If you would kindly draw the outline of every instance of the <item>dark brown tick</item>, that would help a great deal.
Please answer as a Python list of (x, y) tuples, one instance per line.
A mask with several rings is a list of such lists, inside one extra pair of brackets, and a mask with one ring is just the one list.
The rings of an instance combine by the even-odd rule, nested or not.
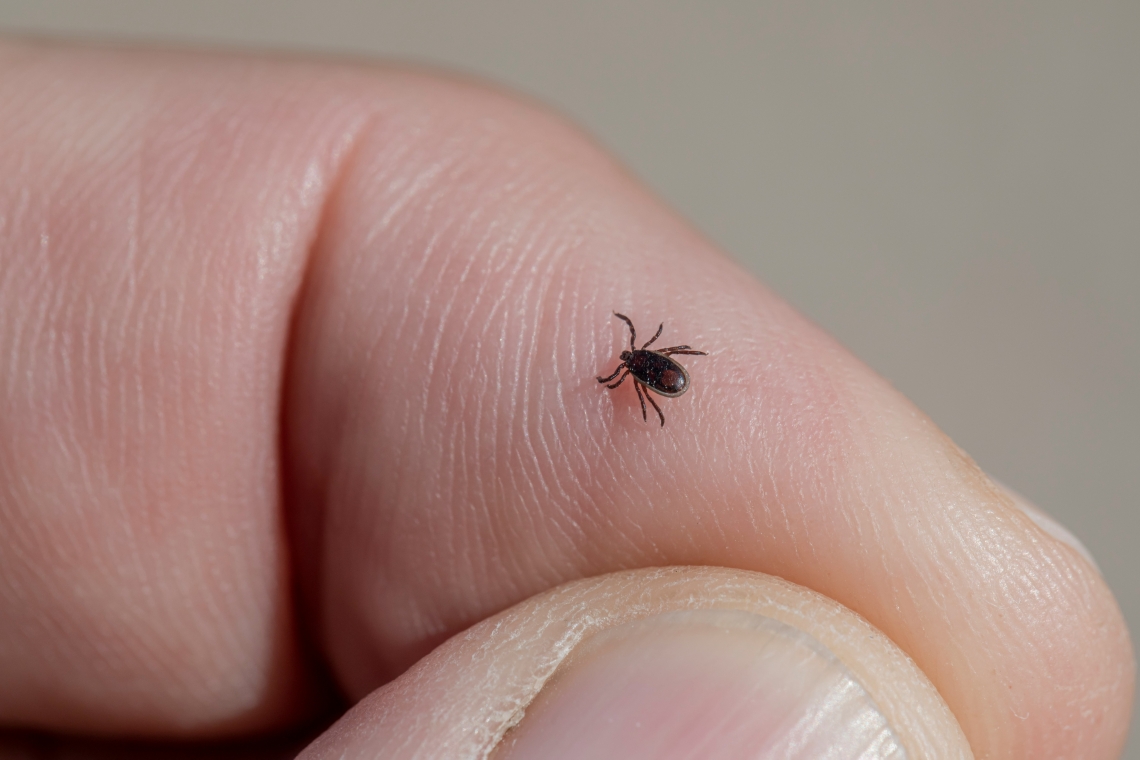
[[(662, 334), (663, 322), (654, 336), (639, 349), (636, 345), (636, 331), (631, 319), (615, 311), (613, 315), (625, 322), (630, 330), (630, 349), (619, 354), (622, 361), (610, 377), (596, 377), (599, 383), (608, 383), (621, 374), (620, 378), (607, 388), (617, 388), (628, 376), (632, 375), (636, 392), (641, 403), (643, 419), (647, 421), (646, 398), (658, 413), (663, 427), (666, 420), (661, 410), (649, 394), (649, 390), (668, 398), (681, 396), (690, 388), (691, 381), (686, 369), (670, 356), (675, 355), (708, 355), (704, 351), (692, 350), (688, 344), (655, 350), (647, 350)], [(647, 389), (643, 396), (641, 385)]]

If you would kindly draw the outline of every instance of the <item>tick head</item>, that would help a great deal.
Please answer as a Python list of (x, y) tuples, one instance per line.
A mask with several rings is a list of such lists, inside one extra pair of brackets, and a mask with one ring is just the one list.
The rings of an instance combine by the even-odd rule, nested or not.
[(632, 352), (628, 351), (623, 351), (620, 355), (620, 359), (624, 362), (628, 362), (632, 357)]

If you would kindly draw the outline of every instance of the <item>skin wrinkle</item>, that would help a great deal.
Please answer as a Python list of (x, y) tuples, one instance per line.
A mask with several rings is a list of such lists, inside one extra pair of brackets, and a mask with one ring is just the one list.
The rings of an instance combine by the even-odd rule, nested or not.
[[(473, 524), (477, 523), (478, 518), (466, 511), (459, 511), (452, 516), (452, 526), (446, 548), (449, 553), (460, 559), (461, 566), (458, 570), (458, 582), (469, 586), (476, 583), (483, 573), (475, 567), (482, 558), (461, 552), (460, 547), (464, 540), (470, 540), (474, 533)], [(462, 445), (464, 412), (467, 405), (465, 398), (461, 396), (457, 401), (458, 409), (455, 417), (461, 428), (455, 436), (446, 436), (442, 443), (443, 459), (438, 470), (447, 479), (437, 490), (441, 492), (453, 492), (456, 485), (456, 473), (461, 469), (456, 449)], [(441, 630), (440, 622), (432, 619), (433, 634), (439, 634)], [(443, 416), (450, 417), (448, 409), (442, 407), (440, 411)], [(487, 517), (481, 510), (475, 514)], [(457, 382), (464, 382), (464, 378), (457, 378)]]
[[(377, 105), (376, 111), (360, 117), (350, 139), (345, 140), (341, 152), (341, 159), (329, 186), (320, 218), (327, 220), (329, 209), (333, 209), (342, 183), (340, 179), (352, 164), (351, 159), (358, 151), (366, 136), (376, 133), (382, 123), (381, 110)], [(384, 335), (376, 334), (374, 342), (366, 350), (367, 361), (358, 364), (358, 384), (367, 384), (366, 378), (367, 368), (373, 365), (373, 358), (384, 351)], [(392, 529), (392, 519), (375, 521), (373, 528), (374, 536), (382, 541), (385, 534), (389, 537), (390, 548), (394, 548), (394, 543), (397, 539), (398, 531)], [(374, 225), (368, 236), (369, 242), (390, 224), (392, 216), (401, 205), (399, 201), (388, 204), (391, 212)], [(405, 340), (404, 335), (411, 309), (405, 307), (393, 332), (392, 343), (399, 343)], [(422, 277), (423, 270), (432, 259), (433, 246), (429, 246), (422, 257), (420, 271), (413, 273), (410, 283), (413, 289)], [(402, 433), (400, 438), (408, 438), (407, 429), (410, 424), (410, 408), (404, 403), (404, 415), (394, 427)], [(381, 259), (362, 256), (354, 262), (357, 269), (380, 267)], [(329, 227), (327, 222), (318, 224), (314, 242), (309, 247), (309, 251), (317, 251), (323, 241), (323, 231)], [(408, 153), (410, 149), (407, 141), (402, 142), (398, 140), (393, 142), (392, 147), (399, 155)], [(364, 283), (369, 279), (364, 271), (349, 280), (351, 284)], [(349, 327), (348, 312), (341, 312), (341, 324), (339, 334)], [(384, 183), (391, 190), (401, 190), (398, 180)], [(398, 450), (396, 460), (392, 464), (394, 469), (402, 469), (401, 454)], [(385, 309), (387, 305), (373, 300), (366, 300), (377, 309)], [(352, 489), (341, 494), (349, 502), (360, 501), (352, 498)], [(348, 461), (343, 458), (330, 455), (327, 461)], [(326, 489), (327, 499), (336, 499), (336, 493)], [(341, 450), (351, 450), (348, 440), (341, 438), (344, 443)], [(377, 182), (384, 182), (384, 174), (376, 177)], [(380, 322), (380, 318), (369, 315), (369, 320)], [(335, 531), (326, 529), (324, 533), (327, 537)], [(430, 567), (440, 567), (441, 563), (430, 563)], [(400, 261), (407, 261), (408, 255), (400, 256)], [(393, 550), (383, 556), (395, 556)], [(321, 595), (327, 601), (329, 597)], [(300, 307), (293, 307), (295, 312)], [(343, 410), (340, 418), (344, 418)]]
[[(584, 303), (579, 300), (578, 292), (589, 292), (589, 288), (582, 288), (580, 271), (574, 264), (574, 253), (582, 242), (576, 239), (566, 241), (564, 275), (568, 281), (567, 287), (560, 289), (555, 314), (570, 313), (592, 313), (598, 311), (594, 299), (587, 297)], [(565, 469), (572, 481), (573, 499), (580, 502), (585, 501), (589, 490), (579, 473), (589, 472), (589, 468), (582, 465), (587, 461), (586, 449), (599, 449), (601, 441), (593, 436), (580, 434), (575, 425), (566, 425), (572, 432), (572, 439), (563, 446), (563, 453), (567, 460)], [(559, 378), (568, 375), (570, 367), (578, 366), (574, 347), (579, 345), (579, 336), (575, 329), (575, 323), (571, 321), (568, 328), (571, 334), (564, 340), (555, 343), (570, 346), (570, 357), (566, 367), (555, 365), (554, 376)], [(567, 521), (578, 535), (585, 535), (585, 528), (578, 519), (561, 509), (558, 514), (559, 522)], [(561, 383), (553, 384), (564, 420), (570, 420), (570, 414)], [(604, 462), (611, 479), (617, 479), (617, 470), (608, 459)], [(573, 560), (585, 563), (583, 551), (578, 550)], [(555, 319), (559, 337), (565, 323), (561, 320)], [(567, 292), (572, 294), (573, 302), (567, 307), (564, 299)], [(592, 334), (590, 340), (596, 349), (598, 338)], [(582, 519), (590, 519), (587, 512)]]
[[(489, 486), (484, 472), (479, 468), (468, 465), (468, 455), (473, 460), (477, 442), (485, 435), (484, 430), (497, 431), (498, 409), (496, 405), (484, 405), (481, 394), (479, 402), (473, 405), (474, 415), (469, 427), (463, 419), (458, 444), (461, 448), (461, 465), (464, 485), (468, 486), (463, 492), (474, 494), (473, 512), (483, 515), (492, 515), (493, 511), (487, 499), (483, 495)], [(486, 361), (479, 364), (479, 370), (487, 374), (486, 382), (478, 386), (480, 390), (500, 384), (502, 365), (498, 352), (485, 353)], [(498, 557), (503, 546), (492, 536), (482, 536), (489, 557)], [(485, 250), (492, 238), (489, 226), (475, 244), (478, 250)], [(497, 452), (492, 446), (489, 472), (498, 472)], [(481, 209), (477, 209), (466, 218), (471, 225)], [(472, 441), (470, 452), (467, 446), (468, 439)], [(462, 434), (470, 430), (470, 439)], [(481, 298), (483, 294), (479, 292), (475, 298)], [(485, 565), (482, 571), (488, 572)], [(491, 418), (488, 424), (487, 415)]]
[[(528, 416), (522, 420), (525, 446), (531, 455), (530, 459), (540, 463), (536, 470), (535, 503), (573, 503), (574, 497), (568, 487), (572, 488), (573, 484), (562, 485), (556, 473), (569, 471), (558, 459), (559, 447), (547, 444), (542, 433), (543, 415), (535, 415), (533, 426), (530, 421), (530, 384), (523, 382), (518, 406)], [(524, 355), (520, 361), (520, 376), (531, 376), (536, 365), (535, 358), (538, 353), (537, 337), (532, 337), (528, 347), (523, 348)], [(548, 296), (553, 276), (541, 276), (536, 272), (536, 278), (540, 284), (535, 295), (535, 310), (541, 312), (537, 304), (558, 302)], [(552, 252), (539, 261), (549, 273), (562, 269), (561, 264), (565, 255), (565, 247), (556, 252)], [(554, 325), (549, 332), (556, 345), (558, 336), (557, 319), (539, 319), (541, 325)], [(539, 382), (535, 391), (538, 398), (533, 405), (537, 409), (547, 408), (541, 402), (547, 386)], [(555, 359), (551, 374), (554, 385), (562, 375)], [(569, 524), (574, 535), (582, 535), (576, 523), (571, 517)], [(563, 524), (560, 520), (552, 524), (560, 528)], [(567, 538), (567, 531), (562, 529), (563, 538)], [(546, 463), (548, 467), (543, 468), (542, 463)]]
[[(514, 346), (524, 358), (513, 361), (495, 361), (494, 366), (499, 367), (505, 364), (514, 367), (514, 378), (509, 386), (522, 396), (507, 408), (522, 410), (523, 417), (520, 423), (520, 428), (523, 432), (523, 442), (533, 455), (538, 453), (530, 432), (532, 426), (528, 414), (532, 405), (529, 401), (527, 384), (521, 382), (521, 377), (527, 375), (535, 354), (535, 341), (524, 342), (511, 340), (507, 335), (508, 324), (519, 320), (502, 320), (500, 345)], [(536, 263), (531, 265), (530, 278), (516, 302), (521, 302), (526, 311), (533, 288), (529, 283), (536, 279), (540, 282), (539, 291), (536, 301), (540, 303), (544, 302), (544, 294), (549, 290), (549, 277), (535, 276), (541, 267), (551, 269), (562, 256), (552, 252), (532, 256)], [(523, 250), (535, 250), (532, 240), (536, 238), (542, 239), (542, 225), (526, 224), (519, 224), (514, 229), (521, 227), (530, 231), (529, 240), (520, 240), (516, 234), (508, 234), (502, 246), (513, 244)], [(539, 503), (542, 496), (550, 493), (552, 488), (558, 489), (557, 482), (546, 479), (540, 472), (536, 483), (527, 483), (533, 503)], [(501, 292), (510, 292), (520, 275), (525, 258), (520, 256), (514, 259), (515, 265), (508, 271), (506, 285), (501, 287)], [(498, 311), (507, 303), (500, 294), (490, 305), (490, 315), (484, 324), (490, 324)], [(493, 246), (490, 250), (490, 255), (484, 257), (490, 266), (495, 266), (495, 262), (505, 258), (495, 254), (501, 246)], [(481, 286), (474, 297), (473, 310), (477, 310), (486, 288)], [(544, 457), (533, 456), (533, 458), (545, 461), (554, 461), (549, 448), (543, 448)], [(494, 224), (487, 229), (486, 238), (490, 238)], [(537, 432), (541, 438), (541, 420), (538, 420)], [(487, 541), (494, 538), (484, 540), (481, 546), (488, 546)], [(517, 486), (507, 490), (518, 492)], [(487, 278), (483, 282), (490, 283), (492, 278)], [(469, 215), (469, 219), (475, 217), (477, 213)], [(513, 425), (505, 425), (505, 429), (510, 429)], [(561, 491), (564, 497), (568, 496), (567, 492)], [(529, 345), (530, 351), (525, 353)], [(542, 392), (541, 386), (537, 391)], [(488, 516), (492, 514), (488, 509)], [(487, 353), (481, 350), (481, 354)]]
[[(515, 386), (516, 402), (512, 407), (519, 410), (518, 428), (521, 432), (518, 459), (540, 463), (526, 479), (534, 503), (557, 502), (566, 497), (567, 493), (555, 485), (556, 478), (548, 477), (542, 465), (557, 469), (557, 463), (552, 459), (550, 449), (542, 446), (540, 442), (541, 417), (535, 417), (532, 413), (532, 407), (542, 408), (541, 401), (543, 387), (541, 383), (532, 384), (524, 381)], [(542, 275), (542, 270), (550, 270), (550, 258), (556, 255), (547, 250), (537, 255), (537, 261), (532, 267), (532, 276), (521, 286), (522, 290), (519, 296), (520, 311), (524, 314), (532, 309), (538, 317), (537, 323), (544, 328), (548, 322), (542, 318), (542, 309), (538, 306), (549, 289), (548, 281)], [(517, 343), (517, 360), (511, 363), (516, 367), (516, 375), (529, 378), (536, 374), (536, 339), (532, 336), (529, 340), (523, 339)], [(514, 278), (521, 267), (517, 265), (506, 285), (508, 290), (514, 286)], [(538, 302), (532, 306), (531, 300)]]
[[(906, 552), (908, 543), (898, 529), (898, 519), (860, 521), (853, 515), (847, 518), (849, 529), (859, 536), (859, 545), (899, 547), (901, 551)], [(892, 484), (887, 482), (888, 478), (880, 471), (874, 471), (874, 485), (869, 489), (859, 488), (857, 492), (860, 499), (869, 504), (876, 493), (886, 493)], [(889, 609), (901, 609), (901, 605), (905, 600), (902, 588), (889, 586), (880, 590), (880, 594), (885, 597), (882, 602), (883, 606)], [(877, 575), (889, 575), (889, 568), (885, 555), (872, 552), (869, 556), (874, 568), (867, 574), (873, 577)], [(936, 591), (929, 577), (921, 575), (917, 576), (923, 588), (922, 595), (929, 599)], [(868, 529), (873, 538), (870, 542), (863, 541), (862, 536)], [(906, 510), (903, 519), (913, 514), (913, 510)], [(850, 525), (850, 521), (858, 521), (858, 527)], [(914, 593), (912, 589), (906, 588), (906, 593)], [(903, 498), (902, 504), (912, 503)], [(865, 528), (864, 523), (870, 523)]]
[[(125, 259), (123, 267), (119, 271), (118, 288), (112, 287), (113, 301), (120, 301), (128, 306), (128, 316), (121, 321), (118, 333), (115, 337), (115, 345), (128, 345), (127, 337), (130, 321), (130, 307), (139, 302), (138, 281), (134, 271), (139, 265), (139, 242), (143, 232), (141, 218), (142, 210), (143, 158), (145, 147), (127, 156), (129, 168), (125, 167), (123, 173), (128, 177), (127, 186), (122, 196), (122, 205), (127, 207), (124, 245)], [(89, 339), (90, 332), (85, 329), (83, 339), (87, 346), (96, 346), (99, 369), (99, 380), (96, 386), (99, 392), (99, 404), (86, 405), (91, 415), (96, 408), (100, 411), (102, 424), (110, 428), (113, 419), (110, 402), (110, 373), (105, 349), (109, 345), (108, 334), (110, 325), (104, 320), (97, 323), (101, 332), (92, 345)], [(88, 308), (86, 327), (91, 328), (94, 306), (89, 297), (86, 301)], [(128, 438), (123, 430), (122, 444), (117, 450), (122, 460), (126, 460), (125, 444)], [(102, 273), (109, 280), (115, 273), (115, 267), (107, 267)], [(94, 421), (89, 417), (88, 424), (95, 429)], [(65, 366), (65, 372), (70, 373), (70, 368)], [(120, 409), (125, 406), (120, 398)]]
[[(423, 271), (426, 275), (428, 263), (434, 264), (438, 255), (439, 241), (443, 239), (448, 226), (444, 225), (428, 240), (428, 247), (424, 254), (425, 263)], [(423, 375), (424, 381), (421, 392), (430, 398), (434, 398), (432, 383), (436, 376), (434, 363), (438, 355), (434, 354), (426, 357)], [(408, 290), (409, 294), (416, 293), (422, 290), (430, 294), (439, 292), (439, 284), (445, 273), (441, 265), (436, 272), (434, 285), (426, 287), (420, 284), (420, 277), (413, 280)], [(416, 323), (414, 330), (414, 338), (410, 339), (409, 352), (416, 352), (423, 342), (428, 329), (426, 324), (421, 320)], [(429, 434), (426, 428), (427, 419), (420, 415), (417, 433), (420, 439), (426, 439)], [(434, 345), (439, 337), (431, 339)], [(408, 311), (417, 311), (411, 307)]]
[[(316, 159), (312, 159), (305, 173), (305, 190), (314, 187), (321, 189), (307, 198), (312, 208), (318, 208), (317, 221), (313, 226), (305, 247), (306, 259), (302, 266), (300, 282), (291, 299), (289, 325), (286, 335), (286, 350), (290, 349), (296, 339), (297, 315), (313, 276), (314, 264), (313, 259), (323, 233), (345, 173), (349, 168), (363, 136), (374, 128), (379, 111), (371, 110), (350, 117), (338, 140), (332, 148), (330, 161), (325, 174), (327, 180), (314, 179), (313, 173)], [(289, 357), (282, 351), (282, 369), (278, 382), (278, 391), (281, 402), (281, 419), (278, 424), (283, 436), (286, 429), (284, 409), (288, 398), (287, 375), (289, 371)], [(319, 559), (323, 554), (323, 545), (327, 530), (323, 530), (314, 543)], [(315, 521), (317, 526), (325, 526), (328, 514), (322, 508), (320, 518)], [(309, 630), (320, 640), (320, 631)], [(341, 333), (345, 327), (342, 321)], [(342, 106), (347, 114), (347, 107)]]

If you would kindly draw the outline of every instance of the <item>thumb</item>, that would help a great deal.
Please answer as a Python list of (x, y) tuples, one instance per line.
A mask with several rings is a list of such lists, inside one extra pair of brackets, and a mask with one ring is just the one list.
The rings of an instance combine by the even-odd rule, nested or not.
[(962, 730), (930, 682), (903, 652), (859, 616), (832, 600), (769, 575), (717, 568), (676, 567), (617, 573), (567, 584), (529, 599), (449, 640), (395, 681), (373, 692), (300, 756), (304, 760), (329, 758), (482, 757), (492, 752), (496, 759), (615, 757), (631, 758), (749, 757), (972, 758)]

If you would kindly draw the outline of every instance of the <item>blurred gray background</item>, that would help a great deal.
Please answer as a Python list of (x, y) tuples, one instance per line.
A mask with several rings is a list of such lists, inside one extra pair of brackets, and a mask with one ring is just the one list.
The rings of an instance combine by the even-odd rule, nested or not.
[[(375, 2), (344, 0), (0, 0), (0, 27), (10, 32), (356, 54), (406, 59), (459, 69), (514, 87), (564, 111), (583, 125), (696, 225), (910, 396), (990, 472), (1060, 519), (1088, 545), (1115, 590), (1136, 639), (1140, 633), (1140, 229), (1140, 2), (876, 2), (738, 2), (434, 0)], [(1126, 757), (1140, 760), (1140, 731), (1134, 730)]]

